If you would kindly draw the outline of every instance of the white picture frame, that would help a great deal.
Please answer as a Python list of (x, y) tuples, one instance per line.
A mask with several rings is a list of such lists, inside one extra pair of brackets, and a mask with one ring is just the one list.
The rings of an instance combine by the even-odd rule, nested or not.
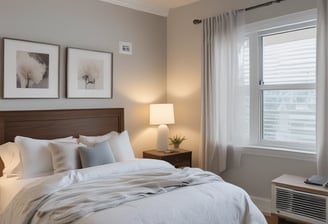
[(3, 38), (4, 54), (3, 92), (3, 98), (59, 98), (59, 52), (60, 48), (59, 45), (23, 40), (8, 38)]
[(88, 50), (84, 49), (73, 48), (69, 47), (67, 50), (67, 98), (112, 98), (113, 74), (113, 53), (109, 52)]

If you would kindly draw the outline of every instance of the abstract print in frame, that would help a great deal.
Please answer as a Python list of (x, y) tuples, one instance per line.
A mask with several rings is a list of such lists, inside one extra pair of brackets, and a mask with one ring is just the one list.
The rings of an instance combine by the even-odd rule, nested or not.
[(8, 38), (3, 38), (4, 46), (4, 57), (3, 98), (59, 98), (59, 45), (44, 43)]
[(73, 48), (67, 48), (67, 98), (112, 98), (112, 88), (113, 54), (109, 52), (97, 51)]

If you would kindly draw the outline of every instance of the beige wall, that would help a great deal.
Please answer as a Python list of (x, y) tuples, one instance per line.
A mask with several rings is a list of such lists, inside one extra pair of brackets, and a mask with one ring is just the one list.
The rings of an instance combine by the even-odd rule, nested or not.
[[(0, 99), (0, 110), (22, 110), (45, 109), (78, 108), (98, 108), (125, 107), (126, 129), (130, 132), (130, 137), (137, 155), (141, 156), (141, 151), (146, 148), (155, 147), (156, 127), (149, 126), (148, 115), (148, 103), (153, 102), (166, 102), (166, 18), (145, 13), (93, 0), (0, 0), (0, 38), (7, 37), (52, 43), (61, 45), (60, 60), (60, 99), (48, 99), (14, 100)], [(72, 47), (114, 52), (114, 90), (113, 99), (65, 99), (65, 50), (67, 46)], [(133, 56), (118, 54), (119, 41), (128, 41), (133, 43)], [(2, 92), (2, 83), (0, 83), (0, 92)], [(0, 63), (0, 71), (2, 71), (2, 63)], [(1, 42), (1, 51), (3, 46)]]
[[(184, 134), (188, 139), (182, 146), (193, 150), (193, 162), (195, 166), (199, 165), (199, 158), (201, 111), (201, 63), (202, 59), (201, 54), (202, 26), (192, 24), (193, 18), (204, 18), (215, 15), (230, 10), (243, 8), (266, 2), (266, 0), (202, 0), (197, 3), (191, 5), (170, 10), (167, 25), (167, 101), (175, 104), (176, 124), (171, 128), (171, 132)], [(259, 197), (270, 198), (271, 194), (270, 183), (272, 179), (283, 173), (287, 173), (308, 176), (315, 173), (315, 163), (310, 161), (272, 157), (269, 156), (249, 155), (244, 154), (241, 159), (241, 163), (240, 167), (231, 168), (222, 174), (223, 178), (246, 189), (252, 195)], [(264, 8), (254, 10), (247, 12), (247, 22), (253, 22), (259, 20), (282, 15), (307, 9), (314, 8), (316, 1), (310, 0), (288, 0), (288, 1)]]

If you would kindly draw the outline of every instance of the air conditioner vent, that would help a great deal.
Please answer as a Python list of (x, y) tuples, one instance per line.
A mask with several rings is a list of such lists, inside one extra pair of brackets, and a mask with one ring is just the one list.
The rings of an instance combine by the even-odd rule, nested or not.
[(276, 187), (276, 210), (278, 213), (283, 212), (309, 218), (315, 220), (326, 223), (327, 211), (327, 204), (326, 202), (327, 198), (320, 196), (303, 192), (297, 191), (292, 190), (284, 188), (280, 188)]

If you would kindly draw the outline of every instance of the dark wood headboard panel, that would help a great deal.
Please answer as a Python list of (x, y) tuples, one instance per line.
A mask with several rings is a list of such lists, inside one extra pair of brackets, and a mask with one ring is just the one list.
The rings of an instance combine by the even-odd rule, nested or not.
[[(59, 137), (73, 136), (78, 137), (79, 134), (84, 135), (101, 135), (109, 132), (110, 131), (115, 131), (120, 132), (124, 130), (124, 108), (110, 108), (108, 109), (81, 109), (59, 110), (48, 110), (26, 111), (0, 111), (0, 144), (11, 141), (14, 141), (15, 136), (19, 135), (33, 138), (46, 139), (61, 138)], [(0, 176), (2, 175), (3, 165), (2, 161), (0, 159)]]

